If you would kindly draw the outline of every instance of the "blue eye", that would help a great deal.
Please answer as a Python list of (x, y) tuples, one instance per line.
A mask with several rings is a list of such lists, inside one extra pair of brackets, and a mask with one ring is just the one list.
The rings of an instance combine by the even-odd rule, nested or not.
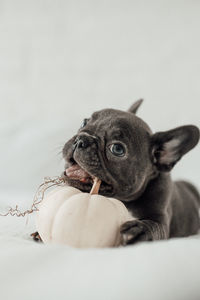
[(85, 127), (87, 124), (89, 120), (90, 119), (87, 119), (85, 118), (82, 123), (81, 126), (81, 128)]
[(121, 157), (124, 156), (125, 153), (125, 149), (123, 145), (118, 143), (115, 143), (110, 146), (110, 150), (113, 155)]

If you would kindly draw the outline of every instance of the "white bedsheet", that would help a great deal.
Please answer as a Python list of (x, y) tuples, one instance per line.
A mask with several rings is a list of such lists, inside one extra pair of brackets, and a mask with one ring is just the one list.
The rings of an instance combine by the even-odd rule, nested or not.
[[(36, 215), (32, 215), (28, 218), (6, 217), (0, 217), (0, 299), (5, 300), (18, 299), (23, 300), (50, 299), (54, 300), (58, 299), (81, 300), (85, 299), (98, 300), (147, 300), (200, 300), (200, 236), (149, 243), (145, 243), (133, 246), (109, 249), (76, 249), (66, 246), (46, 245), (34, 242), (29, 235), (35, 230), (34, 219)], [(26, 198), (22, 201), (23, 196), (21, 194), (21, 203), (25, 203)], [(8, 203), (10, 195), (4, 197)], [(14, 201), (10, 198), (10, 203)]]

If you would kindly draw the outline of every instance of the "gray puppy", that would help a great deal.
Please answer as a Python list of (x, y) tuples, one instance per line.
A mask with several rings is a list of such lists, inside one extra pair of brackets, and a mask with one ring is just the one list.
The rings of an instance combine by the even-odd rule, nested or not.
[(63, 177), (69, 185), (77, 188), (84, 192), (90, 192), (94, 176), (102, 180), (99, 194), (120, 199), (136, 219), (123, 224), (121, 228), (122, 239), (124, 245), (131, 244), (141, 241), (159, 240), (171, 237), (183, 237), (197, 233), (200, 226), (199, 212), (200, 196), (192, 184), (182, 181), (173, 182), (170, 175), (170, 171), (181, 157), (195, 146), (199, 139), (199, 129), (191, 125), (179, 127), (165, 132), (160, 132), (153, 134), (148, 125), (134, 114), (143, 100), (139, 100), (131, 106), (128, 112), (111, 109), (106, 109), (93, 113), (90, 119), (85, 119), (78, 133), (63, 146), (63, 156), (66, 162)]

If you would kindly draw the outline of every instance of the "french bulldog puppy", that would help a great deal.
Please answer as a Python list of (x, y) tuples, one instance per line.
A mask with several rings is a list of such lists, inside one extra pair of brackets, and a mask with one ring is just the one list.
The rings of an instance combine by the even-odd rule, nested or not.
[(200, 226), (199, 210), (200, 202), (200, 197), (198, 192), (192, 184), (182, 181), (173, 182), (170, 173), (175, 164), (180, 160), (182, 156), (192, 149), (199, 142), (199, 129), (191, 125), (183, 126), (164, 132), (153, 133), (149, 127), (143, 120), (136, 116), (136, 112), (143, 100), (138, 100), (127, 112), (111, 109), (106, 109), (93, 113), (91, 117), (84, 120), (77, 134), (66, 143), (63, 148), (63, 156), (66, 162), (63, 177), (69, 185), (77, 188), (84, 192), (89, 192), (93, 182), (92, 178), (97, 177), (102, 180), (99, 194), (109, 197), (113, 197), (121, 200), (136, 219), (125, 223), (121, 228), (122, 239), (124, 245), (132, 244), (141, 241), (148, 241), (166, 239), (173, 237), (182, 237), (196, 234)]
[[(173, 182), (170, 173), (175, 164), (180, 160), (182, 156), (192, 149), (199, 142), (199, 129), (191, 125), (183, 126), (164, 132), (153, 133), (149, 127), (143, 120), (136, 116), (136, 112), (143, 100), (138, 100), (127, 112), (111, 109), (106, 109), (93, 113), (91, 117), (84, 120), (77, 134), (66, 143), (63, 148), (63, 156), (65, 160), (65, 170), (62, 175), (68, 185), (75, 187), (84, 192), (90, 192), (94, 177), (98, 177), (102, 182), (99, 193), (104, 196), (117, 198), (123, 202), (127, 208), (136, 219), (124, 223), (121, 227), (123, 246), (143, 241), (149, 241), (165, 239), (172, 237), (183, 237), (196, 234), (200, 226), (199, 212), (200, 198), (198, 191), (192, 184), (182, 181)], [(35, 240), (39, 239), (38, 232), (33, 234)]]

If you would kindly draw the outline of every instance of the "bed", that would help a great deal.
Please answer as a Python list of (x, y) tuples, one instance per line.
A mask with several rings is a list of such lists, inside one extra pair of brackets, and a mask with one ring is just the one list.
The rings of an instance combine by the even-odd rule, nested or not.
[[(77, 249), (61, 245), (46, 245), (33, 241), (29, 234), (35, 231), (35, 213), (27, 217), (21, 218), (9, 216), (0, 218), (0, 278), (1, 300), (18, 299), (22, 300), (51, 299), (63, 299), (77, 300), (82, 299), (103, 300), (147, 300), (200, 300), (200, 235), (184, 238), (145, 243), (126, 247), (98, 249)], [(1, 209), (5, 210), (9, 201), (13, 204), (13, 195), (8, 195), (2, 194)], [(27, 195), (21, 195), (15, 196), (16, 200), (21, 199), (21, 208), (27, 209)]]

